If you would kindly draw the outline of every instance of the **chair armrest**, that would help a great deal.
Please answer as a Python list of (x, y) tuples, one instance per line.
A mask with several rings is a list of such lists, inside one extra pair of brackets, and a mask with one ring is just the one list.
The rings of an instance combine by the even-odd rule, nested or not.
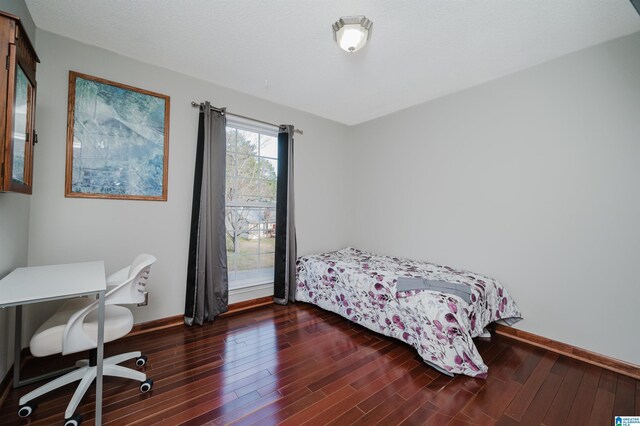
[(95, 348), (97, 347), (97, 342), (86, 333), (83, 326), (86, 316), (98, 308), (99, 300), (96, 300), (84, 308), (74, 313), (68, 320), (63, 333), (62, 351), (62, 355), (65, 355)]
[[(98, 309), (99, 299), (97, 299), (84, 308), (74, 313), (67, 322), (63, 335), (62, 355), (79, 352), (97, 347), (97, 342), (86, 333), (83, 326), (86, 316)], [(130, 285), (134, 280), (135, 276), (124, 280), (116, 285), (109, 285), (105, 294), (105, 306), (110, 305), (123, 303), (130, 303), (128, 294), (131, 288)], [(129, 269), (126, 268), (112, 275), (120, 274)]]

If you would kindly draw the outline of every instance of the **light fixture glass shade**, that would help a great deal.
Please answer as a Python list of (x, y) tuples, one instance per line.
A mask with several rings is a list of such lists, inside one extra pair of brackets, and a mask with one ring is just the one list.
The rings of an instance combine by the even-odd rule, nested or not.
[(350, 16), (346, 17), (342, 17), (332, 25), (334, 38), (340, 48), (348, 52), (352, 53), (357, 51), (364, 47), (371, 36), (372, 22), (364, 16)]

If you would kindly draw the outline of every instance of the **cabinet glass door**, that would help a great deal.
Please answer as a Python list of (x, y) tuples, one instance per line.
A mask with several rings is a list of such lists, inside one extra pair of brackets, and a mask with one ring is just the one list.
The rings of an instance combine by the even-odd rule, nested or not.
[(32, 86), (21, 67), (17, 65), (16, 69), (15, 92), (15, 96), (13, 112), (13, 144), (12, 179), (14, 183), (27, 184), (28, 171), (26, 166), (29, 154), (30, 132), (30, 119)]

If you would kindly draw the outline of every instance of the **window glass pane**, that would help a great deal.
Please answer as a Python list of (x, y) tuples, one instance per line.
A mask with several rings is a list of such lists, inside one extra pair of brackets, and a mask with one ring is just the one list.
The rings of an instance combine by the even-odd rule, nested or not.
[(30, 85), (21, 67), (17, 65), (16, 73), (13, 132), (13, 142), (12, 177), (13, 181), (24, 183), (25, 179), (25, 159), (27, 128), (28, 99), (30, 94)]
[(266, 233), (266, 237), (275, 237), (275, 227), (276, 215), (275, 208), (265, 208), (261, 210), (261, 217), (264, 227)]
[(255, 229), (251, 229), (248, 233), (238, 238), (238, 253), (243, 254), (255, 254), (259, 253), (259, 246), (260, 240), (256, 234)]
[(237, 175), (239, 176), (251, 178), (258, 178), (260, 175), (260, 168), (259, 157), (255, 156), (249, 156), (241, 154), (237, 154)]
[(228, 151), (226, 157), (226, 175), (227, 179), (230, 177), (234, 177), (236, 174), (236, 160), (237, 154), (233, 152)]
[(259, 150), (258, 146), (259, 142), (259, 133), (251, 132), (243, 130), (237, 130), (237, 151), (242, 154), (259, 156)]
[(277, 158), (278, 154), (277, 149), (277, 138), (273, 136), (261, 135), (260, 138), (260, 156), (265, 157)]
[(260, 259), (259, 268), (269, 268), (271, 272), (270, 274), (272, 279), (273, 279), (273, 270), (274, 266), (275, 254), (273, 253), (269, 253), (271, 254), (262, 255), (261, 253)]
[(264, 180), (260, 182), (259, 195), (263, 203), (267, 203), (270, 205), (275, 205), (277, 184), (275, 180), (266, 181)]
[(258, 268), (258, 255), (252, 255), (236, 254), (235, 256), (237, 268), (237, 278), (241, 280), (249, 279), (256, 275), (250, 273)]
[(234, 200), (246, 202), (254, 202), (259, 201), (259, 187), (260, 183), (258, 179), (236, 178), (235, 183)]
[(232, 177), (227, 176), (226, 180), (225, 193), (225, 199), (227, 203), (230, 202), (235, 201), (237, 198), (237, 188), (236, 181), (237, 180)]
[(255, 226), (255, 222), (252, 223), (252, 210), (257, 210), (243, 207), (227, 207), (225, 210), (226, 214), (225, 219), (226, 230), (228, 241), (227, 249), (236, 253), (240, 251), (240, 243), (239, 239), (243, 238), (247, 239)]
[(276, 179), (277, 175), (277, 160), (273, 159), (264, 158), (260, 158), (260, 177), (264, 179)]
[(236, 151), (236, 129), (228, 127), (226, 129), (226, 135), (227, 151)]
[[(261, 238), (260, 243), (260, 254), (262, 255), (271, 254), (275, 253), (275, 237), (264, 237), (266, 238)], [(271, 228), (275, 228), (275, 223), (273, 227)]]

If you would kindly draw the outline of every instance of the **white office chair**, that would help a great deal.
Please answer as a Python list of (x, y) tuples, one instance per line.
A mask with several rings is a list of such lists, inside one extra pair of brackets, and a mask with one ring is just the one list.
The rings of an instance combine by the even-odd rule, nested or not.
[[(80, 382), (65, 412), (65, 426), (78, 426), (83, 418), (74, 414), (82, 398), (93, 381), (96, 377), (97, 334), (98, 326), (98, 301), (91, 298), (76, 298), (68, 301), (36, 331), (30, 342), (31, 353), (37, 358), (59, 353), (65, 355), (90, 350), (90, 358), (77, 362), (74, 370), (43, 385), (20, 398), (18, 416), (28, 417), (36, 407), (31, 401), (51, 391), (78, 380)], [(135, 258), (131, 265), (107, 277), (107, 287), (105, 302), (104, 343), (109, 342), (127, 335), (133, 327), (133, 316), (129, 308), (117, 305), (142, 303), (145, 299), (144, 292), (151, 265), (157, 260), (153, 255), (141, 254)], [(138, 351), (105, 358), (103, 362), (103, 375), (134, 379), (140, 382), (140, 390), (144, 393), (150, 391), (154, 382), (143, 373), (117, 364), (136, 357), (136, 366), (145, 366), (147, 358)]]

